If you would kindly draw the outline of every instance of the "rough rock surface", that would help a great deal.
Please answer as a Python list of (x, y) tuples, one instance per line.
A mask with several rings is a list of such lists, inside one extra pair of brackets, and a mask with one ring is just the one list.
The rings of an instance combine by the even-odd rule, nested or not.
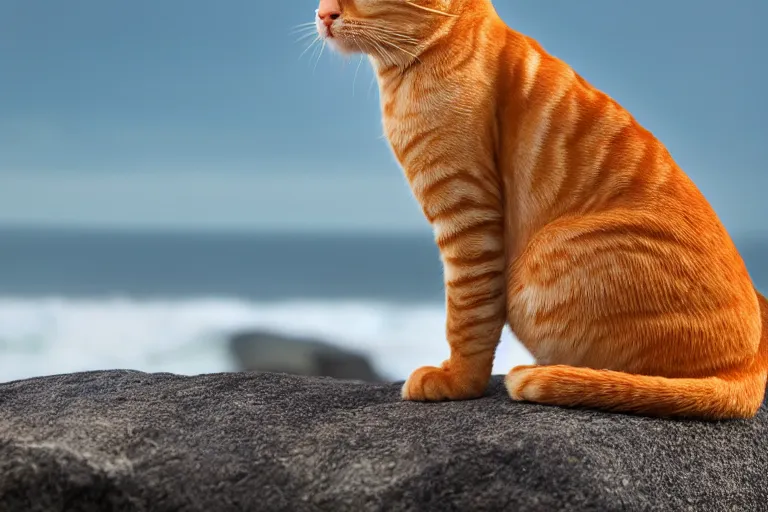
[(764, 406), (755, 420), (714, 423), (675, 421), (512, 403), (496, 378), (486, 398), (471, 401), (435, 404), (404, 403), (399, 400), (399, 386), (272, 374), (233, 373), (190, 377), (122, 371), (111, 371), (48, 377), (0, 385), (0, 511), (150, 510), (157, 511), (247, 511), (540, 510), (764, 510), (768, 499), (768, 412)]

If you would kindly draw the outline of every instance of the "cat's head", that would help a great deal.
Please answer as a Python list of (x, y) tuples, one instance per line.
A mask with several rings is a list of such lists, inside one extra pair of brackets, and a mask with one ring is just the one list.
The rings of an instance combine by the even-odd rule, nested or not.
[(459, 17), (474, 5), (487, 4), (490, 0), (320, 0), (316, 14), (315, 23), (319, 36), (341, 53), (363, 53), (385, 61), (396, 62), (415, 57), (415, 53), (446, 26)]

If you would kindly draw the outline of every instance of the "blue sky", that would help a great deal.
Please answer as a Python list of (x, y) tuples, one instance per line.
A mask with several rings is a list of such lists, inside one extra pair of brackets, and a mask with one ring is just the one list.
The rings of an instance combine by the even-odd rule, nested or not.
[[(357, 63), (326, 51), (316, 65), (311, 51), (298, 58), (306, 44), (296, 43), (290, 28), (313, 18), (314, 0), (262, 1), (140, 0), (107, 3), (102, 0), (3, 0), (0, 4), (0, 222), (149, 228), (416, 231), (427, 227), (382, 137), (376, 89), (370, 88), (372, 74), (364, 62), (355, 80)], [(496, 0), (497, 10), (512, 27), (538, 39), (546, 49), (567, 61), (588, 80), (616, 98), (664, 142), (681, 165), (707, 195), (732, 233), (767, 231), (768, 143), (768, 34), (763, 25), (768, 16), (766, 0), (648, 0), (641, 2), (550, 0)]]

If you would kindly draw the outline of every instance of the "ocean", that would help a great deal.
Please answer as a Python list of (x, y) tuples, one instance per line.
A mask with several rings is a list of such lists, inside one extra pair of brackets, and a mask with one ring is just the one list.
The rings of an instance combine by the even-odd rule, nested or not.
[[(0, 228), (0, 382), (67, 372), (118, 368), (186, 374), (232, 371), (237, 367), (225, 345), (230, 334), (255, 328), (321, 339), (368, 354), (376, 369), (387, 378), (403, 379), (420, 364), (438, 364), (449, 355), (444, 338), (444, 308), (442, 273), (437, 250), (429, 233), (403, 236), (154, 233), (75, 230)], [(759, 288), (765, 291), (768, 281), (768, 240), (752, 238), (736, 241)], [(493, 371), (504, 374), (514, 365), (531, 363), (531, 357), (505, 329)]]

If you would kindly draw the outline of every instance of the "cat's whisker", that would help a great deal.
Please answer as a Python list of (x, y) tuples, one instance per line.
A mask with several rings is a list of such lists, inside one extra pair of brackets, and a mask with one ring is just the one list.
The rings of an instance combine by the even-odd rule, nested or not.
[(315, 72), (318, 64), (323, 54), (323, 52), (326, 46), (326, 41), (324, 40), (321, 46), (321, 48), (315, 63), (313, 70), (313, 75)]
[[(371, 50), (377, 52), (380, 50), (380, 46), (377, 45), (375, 38), (371, 37), (370, 34), (356, 34), (352, 36), (356, 43), (358, 39), (357, 35), (363, 42), (363, 44)], [(382, 56), (377, 53), (378, 58)], [(356, 44), (360, 47), (359, 43)]]
[(370, 23), (356, 23), (348, 26), (349, 31), (353, 36), (358, 36), (365, 41), (372, 47), (373, 52), (380, 61), (392, 64), (403, 64), (403, 59), (394, 54), (408, 55), (411, 58), (420, 61), (418, 56), (413, 50), (419, 45), (419, 40), (411, 36), (396, 31), (392, 31), (385, 27)]
[(410, 1), (406, 1), (405, 4), (418, 9), (440, 15), (448, 17), (458, 17), (458, 15), (434, 9), (417, 4)]
[(418, 44), (418, 41), (410, 39), (407, 39), (389, 34), (385, 32), (377, 33), (378, 36), (384, 37), (389, 40), (396, 41), (403, 44), (415, 46)]
[(365, 22), (357, 22), (356, 25), (367, 30), (373, 30), (390, 34), (396, 34), (408, 37), (415, 40), (417, 39), (411, 35), (398, 31), (393, 27), (388, 24), (375, 23)]
[(372, 43), (374, 47), (373, 49), (377, 58), (384, 60), (385, 58), (385, 53), (382, 48), (378, 43), (379, 42), (371, 40), (371, 44)]
[(321, 48), (322, 46), (323, 45), (319, 46), (316, 45), (313, 50), (312, 53), (309, 58), (310, 63), (316, 57), (318, 50), (318, 48)]
[(315, 47), (315, 44), (321, 39), (319, 35), (312, 41), (311, 41), (309, 45), (305, 49), (299, 56), (299, 61), (303, 56), (303, 55), (307, 53), (307, 51), (313, 47)]
[(311, 27), (315, 26), (316, 21), (311, 21), (313, 22), (308, 22), (299, 24), (292, 27), (291, 26), (291, 31), (300, 30), (307, 27)]
[(294, 30), (293, 30), (288, 33), (293, 34), (299, 34), (297, 33), (316, 31), (316, 25), (313, 24), (313, 25)]
[(357, 66), (356, 69), (353, 80), (353, 97), (355, 94), (355, 89), (357, 77), (364, 58), (364, 57), (365, 56), (361, 55)]
[[(392, 64), (397, 64), (399, 59), (394, 56), (391, 51), (384, 50), (379, 43), (396, 50), (411, 57), (417, 61), (419, 61), (419, 57), (415, 54), (403, 48), (389, 39), (378, 34), (370, 33), (367, 35), (369, 40), (375, 44), (380, 48), (381, 52), (380, 60), (387, 61)], [(401, 60), (399, 64), (403, 64)]]
[(380, 43), (382, 43), (381, 38), (371, 39), (371, 40), (376, 46), (378, 50), (379, 59), (384, 62), (386, 62), (394, 64), (395, 59), (392, 57), (391, 52), (387, 51)]
[(397, 32), (387, 27), (379, 26), (372, 24), (368, 24), (360, 23), (359, 25), (362, 30), (385, 34), (388, 36), (395, 36), (399, 40), (403, 42), (411, 42), (415, 44), (420, 42), (418, 39), (403, 33)]
[(399, 39), (385, 36), (384, 34), (370, 33), (365, 34), (360, 34), (359, 37), (364, 41), (372, 43), (375, 41), (382, 42), (386, 41), (390, 47), (392, 42), (393, 43), (399, 46), (404, 51), (408, 50), (408, 51), (412, 50), (417, 46), (415, 43), (408, 41), (403, 41)]
[(315, 31), (311, 31), (306, 34), (303, 35), (294, 40), (294, 42), (300, 42), (314, 35), (316, 36), (317, 35)]
[(307, 27), (301, 30), (297, 30), (289, 32), (288, 35), (299, 35), (303, 34), (316, 33), (318, 29), (314, 26), (310, 27)]
[(398, 50), (412, 57), (417, 61), (420, 61), (418, 56), (415, 54), (406, 50), (392, 42), (381, 38), (381, 42)]
[(376, 82), (376, 78), (375, 75), (372, 74), (371, 80), (369, 86), (367, 93), (367, 98), (370, 98), (371, 91)]
[(419, 39), (411, 35), (405, 33), (399, 32), (388, 26), (380, 26), (372, 25), (366, 28), (389, 35), (396, 36), (404, 40), (410, 40), (414, 42), (419, 42)]

